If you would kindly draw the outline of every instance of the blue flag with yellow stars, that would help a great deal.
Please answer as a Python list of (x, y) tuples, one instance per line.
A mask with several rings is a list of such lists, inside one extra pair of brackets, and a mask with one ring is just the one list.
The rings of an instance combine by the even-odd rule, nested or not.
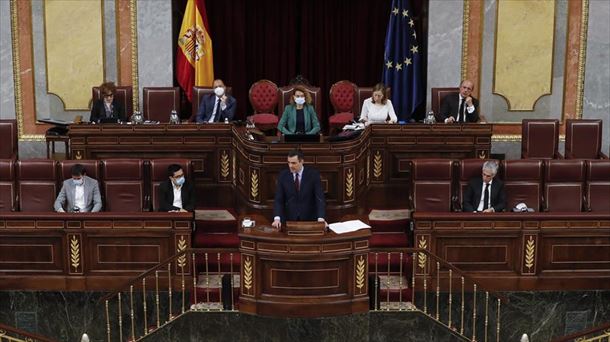
[(391, 100), (399, 121), (409, 121), (414, 111), (424, 98), (424, 91), (422, 85), (421, 73), (422, 61), (420, 47), (417, 42), (417, 34), (415, 30), (415, 23), (409, 5), (409, 0), (393, 0), (387, 30), (385, 42), (384, 63), (382, 78), (383, 83), (391, 89)]

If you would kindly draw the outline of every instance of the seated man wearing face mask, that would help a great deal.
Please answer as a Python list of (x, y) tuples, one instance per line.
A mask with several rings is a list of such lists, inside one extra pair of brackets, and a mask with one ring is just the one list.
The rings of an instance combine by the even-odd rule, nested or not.
[(164, 212), (169, 212), (180, 211), (178, 212), (194, 211), (196, 202), (195, 195), (195, 189), (193, 183), (186, 180), (183, 169), (177, 164), (171, 164), (168, 168), (168, 179), (160, 184), (158, 189), (159, 201), (159, 211)]
[(199, 123), (203, 123), (224, 122), (225, 120), (232, 121), (235, 113), (236, 102), (235, 98), (230, 95), (226, 94), (226, 87), (224, 83), (220, 78), (213, 81), (214, 94), (205, 95), (201, 98), (201, 102), (197, 113), (196, 122)]
[(74, 164), (71, 169), (71, 178), (64, 181), (61, 189), (54, 203), (54, 208), (56, 212), (99, 212), (102, 208), (102, 204), (100, 192), (97, 180), (87, 176), (83, 165), (79, 164)]

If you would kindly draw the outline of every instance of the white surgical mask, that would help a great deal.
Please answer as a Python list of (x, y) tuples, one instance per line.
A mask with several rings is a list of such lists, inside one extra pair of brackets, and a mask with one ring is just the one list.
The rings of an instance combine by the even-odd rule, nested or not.
[(297, 97), (296, 99), (295, 97), (295, 103), (299, 105), (303, 105), (305, 102), (305, 98), (301, 97)]
[(185, 180), (185, 178), (183, 177), (181, 177), (177, 179), (176, 178), (175, 183), (179, 186), (180, 186), (184, 184)]
[(214, 87), (214, 92), (218, 97), (219, 95), (219, 97), (224, 95), (225, 91), (223, 87), (217, 87), (215, 89)]

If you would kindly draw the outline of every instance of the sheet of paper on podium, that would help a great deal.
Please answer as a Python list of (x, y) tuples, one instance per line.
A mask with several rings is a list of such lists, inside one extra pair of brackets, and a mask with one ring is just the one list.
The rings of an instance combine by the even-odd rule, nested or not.
[(371, 228), (370, 226), (359, 220), (351, 220), (349, 221), (333, 223), (329, 224), (329, 229), (338, 234), (353, 232), (362, 229)]

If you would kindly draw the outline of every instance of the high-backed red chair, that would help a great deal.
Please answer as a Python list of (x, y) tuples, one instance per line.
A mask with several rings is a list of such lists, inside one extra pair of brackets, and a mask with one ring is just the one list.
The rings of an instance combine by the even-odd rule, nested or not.
[(57, 192), (57, 170), (55, 161), (47, 159), (33, 159), (29, 160), (21, 160), (17, 161), (18, 204), (21, 211), (38, 211), (42, 212), (47, 211), (54, 211), (53, 207)]
[(356, 93), (357, 95), (357, 86), (353, 83), (346, 80), (342, 80), (332, 85), (329, 94), (330, 100), (336, 114), (331, 115), (328, 120), (329, 124), (329, 129), (341, 130), (343, 126), (350, 123), (355, 118), (358, 107)]
[(522, 132), (521, 159), (553, 159), (562, 158), (558, 151), (559, 129), (559, 121), (556, 119), (522, 119)]
[(545, 163), (544, 194), (544, 207), (545, 211), (554, 212), (580, 212), (583, 208), (585, 173), (585, 164), (583, 160), (547, 160)]
[[(457, 195), (456, 199), (454, 203), (454, 209), (458, 209), (461, 210), (461, 205), (463, 201), (464, 194), (468, 186), (469, 180), (474, 177), (482, 177), (482, 170), (483, 164), (488, 160), (484, 159), (473, 158), (471, 159), (464, 159), (459, 162), (457, 180)], [(499, 167), (498, 169), (498, 173), (496, 177), (500, 177)], [(494, 160), (499, 165), (498, 160)]]
[(280, 120), (285, 108), (290, 103), (290, 99), (293, 91), (296, 86), (300, 86), (304, 88), (311, 96), (312, 100), (312, 104), (315, 110), (319, 121), (321, 126), (323, 125), (321, 112), (322, 108), (322, 98), (321, 91), (319, 87), (315, 87), (302, 84), (294, 84), (292, 85), (284, 86), (279, 89), (280, 96), (278, 110)]
[(14, 161), (11, 159), (0, 159), (0, 212), (8, 212), (16, 210), (16, 192), (15, 179), (16, 181), (15, 172)]
[(254, 114), (248, 118), (252, 122), (261, 130), (269, 130), (277, 128), (277, 126), (279, 119), (275, 112), (278, 102), (278, 87), (274, 82), (267, 80), (259, 80), (252, 85), (249, 90), (249, 99), (254, 111)]
[(143, 87), (143, 115), (145, 120), (165, 122), (169, 122), (170, 114), (173, 109), (179, 114), (180, 112), (180, 87)]
[(610, 213), (610, 160), (604, 159), (606, 160), (590, 160), (586, 161), (587, 167), (586, 187), (587, 209), (593, 212)]
[(594, 120), (584, 120), (566, 119), (566, 126), (565, 157), (567, 159), (609, 159), (602, 151), (602, 120), (598, 119)]
[(413, 192), (411, 200), (413, 211), (425, 211), (448, 212), (452, 210), (453, 178), (454, 161), (447, 159), (415, 159), (412, 163), (412, 190)]
[[(202, 96), (210, 94), (214, 94), (214, 89), (211, 87), (202, 87), (194, 86), (192, 93), (192, 106), (191, 117), (189, 118), (189, 122), (195, 122), (196, 120), (198, 110), (201, 102)], [(226, 93), (230, 95), (232, 92), (232, 87), (226, 87)]]
[[(362, 106), (364, 101), (368, 98), (372, 97), (373, 87), (357, 87), (356, 102), (357, 100), (357, 109), (355, 115), (356, 118), (359, 118), (362, 111)], [(391, 99), (391, 87), (386, 87), (386, 94), (387, 98)]]
[(162, 159), (152, 159), (150, 162), (151, 173), (150, 180), (151, 202), (153, 211), (159, 211), (159, 198), (158, 189), (160, 184), (168, 179), (168, 167), (172, 164), (177, 164), (181, 166), (186, 179), (191, 179), (192, 172), (191, 161), (187, 159), (177, 159), (166, 158)]
[(542, 194), (543, 164), (542, 160), (528, 159), (519, 159), (515, 160), (506, 160), (502, 162), (503, 177), (505, 190), (507, 195), (507, 210), (510, 210), (520, 203), (524, 203), (530, 208), (539, 211)]
[[(126, 118), (129, 119), (133, 113), (133, 91), (131, 86), (117, 86), (116, 89), (115, 98), (120, 102), (124, 109)], [(93, 102), (101, 98), (100, 89), (97, 85), (96, 87), (92, 87), (92, 96)]]
[(0, 145), (0, 159), (7, 159), (18, 160), (18, 141), (17, 120), (0, 120), (0, 137), (2, 137), (2, 142)]
[(144, 207), (146, 191), (144, 186), (144, 161), (140, 159), (107, 159), (102, 162), (103, 186), (105, 197), (105, 205), (106, 211), (117, 212), (134, 212), (143, 211)]

